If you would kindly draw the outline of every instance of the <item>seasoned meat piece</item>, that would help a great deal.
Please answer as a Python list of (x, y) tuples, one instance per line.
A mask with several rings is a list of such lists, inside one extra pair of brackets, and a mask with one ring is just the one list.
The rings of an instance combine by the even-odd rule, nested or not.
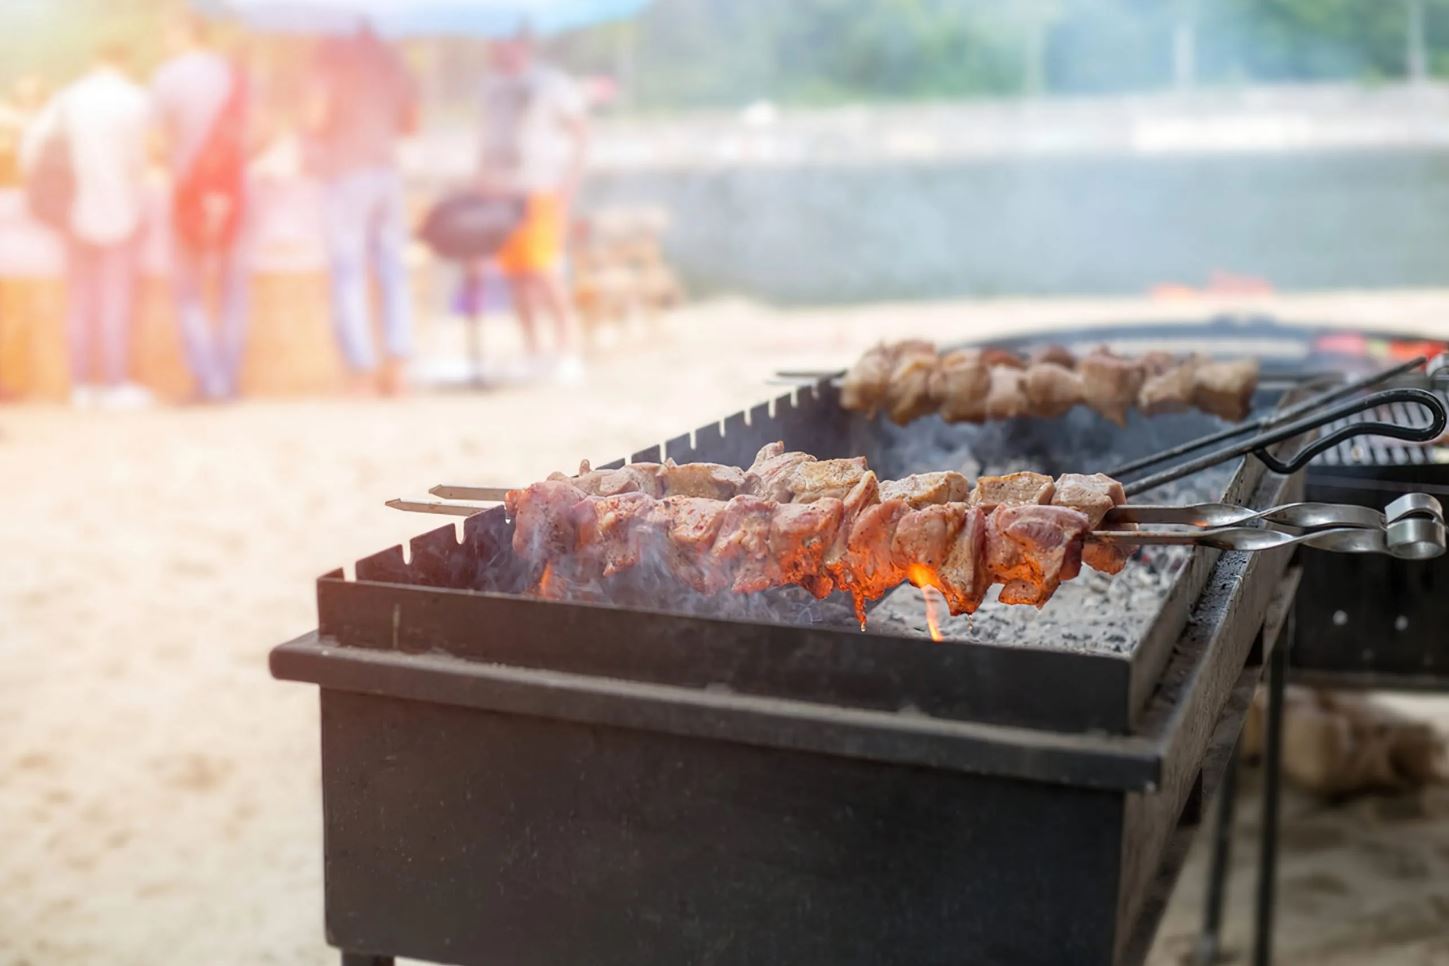
[(970, 483), (962, 474), (951, 471), (942, 471), (908, 475), (898, 480), (886, 481), (880, 485), (881, 500), (904, 499), (913, 509), (930, 505), (966, 501), (970, 495)]
[(559, 473), (550, 474), (547, 480), (569, 482), (587, 495), (608, 496), (629, 492), (638, 492), (657, 497), (663, 495), (663, 484), (660, 477), (661, 465), (654, 463), (636, 463), (613, 469), (585, 470), (575, 477), (569, 477)]
[(516, 553), (532, 561), (547, 561), (573, 553), (578, 545), (579, 535), (573, 511), (587, 495), (567, 481), (548, 480), (533, 484), (522, 490), (510, 490), (505, 496), (505, 509), (515, 526), (512, 544)]
[(965, 503), (953, 503), (908, 510), (899, 517), (891, 544), (891, 551), (895, 565), (902, 570), (909, 572), (912, 565), (920, 565), (936, 575), (944, 565), (963, 525), (969, 508)]
[(859, 482), (869, 468), (865, 457), (805, 461), (796, 465), (786, 485), (790, 493), (788, 500), (795, 503), (809, 503), (822, 498), (843, 499)]
[(1079, 367), (1083, 382), (1084, 402), (1119, 426), (1125, 425), (1127, 410), (1135, 404), (1145, 376), (1140, 362), (1117, 356), (1105, 349), (1097, 349), (1081, 360)]
[(1033, 348), (1029, 354), (1028, 359), (1029, 366), (1037, 364), (1054, 364), (1070, 370), (1075, 370), (1078, 361), (1071, 351), (1059, 344), (1045, 344)]
[(889, 385), (890, 376), (895, 364), (895, 348), (883, 343), (866, 351), (846, 373), (842, 381), (841, 404), (844, 409), (872, 414), (883, 404)]
[(1002, 476), (986, 476), (980, 477), (970, 499), (971, 504), (979, 506), (988, 514), (999, 505), (1033, 504), (1047, 504), (1051, 502), (1054, 491), (1054, 484), (1051, 477), (1033, 472), (1018, 472)]
[(661, 501), (667, 521), (667, 566), (684, 583), (699, 592), (708, 592), (722, 583), (712, 576), (709, 569), (713, 562), (711, 551), (720, 530), (727, 504), (716, 499), (680, 496), (673, 496)]
[(989, 367), (1002, 367), (1014, 369), (1025, 369), (1028, 362), (1018, 354), (1010, 350), (993, 347), (987, 347), (980, 350), (982, 362)]
[[(1081, 511), (1087, 516), (1089, 530), (1101, 529), (1104, 516), (1111, 509), (1126, 502), (1126, 497), (1121, 484), (1113, 478), (1100, 474), (1064, 474), (1057, 479), (1053, 505), (1064, 506)], [(1130, 556), (1130, 548), (1116, 544), (1096, 540), (1088, 535), (1082, 553), (1082, 562), (1100, 572), (1114, 574), (1122, 570)], [(1112, 529), (1127, 529), (1129, 525)]]
[(918, 418), (937, 410), (937, 401), (931, 391), (931, 383), (938, 364), (938, 358), (933, 348), (928, 349), (910, 348), (898, 355), (886, 394), (885, 407), (889, 418), (899, 425), (905, 425)]
[[(844, 518), (844, 506), (840, 499), (824, 497), (807, 504), (782, 504), (777, 507), (771, 521), (769, 545), (782, 580), (791, 583), (803, 583), (803, 578), (820, 573), (825, 555), (832, 546)], [(830, 593), (829, 585), (810, 585), (807, 589), (822, 597)]]
[(578, 525), (578, 559), (587, 562), (592, 572), (606, 577), (638, 565), (642, 558), (645, 542), (653, 535), (665, 530), (668, 524), (657, 500), (644, 493), (627, 492), (580, 502), (573, 511)]
[(990, 368), (977, 351), (958, 350), (941, 357), (932, 378), (930, 393), (937, 403), (939, 414), (948, 422), (982, 422), (985, 418), (985, 402), (991, 383)]
[(779, 584), (779, 569), (770, 549), (770, 531), (775, 504), (753, 495), (738, 495), (727, 502), (717, 538), (711, 551), (711, 565), (707, 569), (712, 580), (717, 581), (717, 588), (727, 587), (737, 592), (752, 592), (766, 589)]
[(855, 518), (851, 527), (843, 564), (850, 579), (836, 581), (855, 598), (858, 616), (862, 618), (864, 601), (876, 599), (905, 580), (905, 569), (897, 566), (892, 551), (892, 545), (898, 521), (911, 510), (903, 500), (891, 500), (866, 507)]
[(1023, 370), (1004, 366), (993, 366), (990, 370), (990, 384), (984, 406), (986, 418), (993, 420), (1003, 420), (1025, 415), (1028, 411), (1025, 374)]
[(705, 462), (677, 464), (672, 460), (667, 460), (659, 474), (662, 484), (663, 492), (666, 497), (698, 497), (719, 500), (728, 500), (743, 490), (745, 485), (745, 472), (737, 467)]
[(1199, 409), (1232, 421), (1245, 419), (1251, 408), (1252, 397), (1256, 389), (1259, 373), (1258, 362), (1252, 358), (1228, 362), (1203, 362), (1196, 367), (1193, 402)]
[(978, 506), (968, 506), (960, 528), (938, 573), (940, 589), (945, 597), (951, 614), (974, 613), (980, 606), (993, 583), (993, 577), (985, 562), (986, 514)]
[(782, 442), (775, 442), (762, 447), (751, 466), (745, 473), (743, 492), (765, 499), (788, 503), (792, 498), (791, 481), (797, 467), (804, 463), (814, 461), (815, 457), (809, 454), (800, 452), (784, 452)]
[(1172, 354), (1164, 351), (1150, 351), (1141, 355), (1140, 360), (1145, 377), (1149, 379), (1154, 376), (1162, 374), (1176, 367), (1181, 360)]
[(1147, 415), (1183, 411), (1192, 404), (1196, 385), (1196, 371), (1200, 361), (1196, 357), (1191, 357), (1155, 374), (1148, 375), (1139, 391), (1138, 406)]
[(986, 560), (993, 577), (1004, 585), (999, 597), (1003, 603), (1045, 605), (1063, 579), (1071, 579), (1080, 572), (1083, 539), (1088, 530), (1087, 516), (1077, 510), (1053, 506), (1019, 505), (1000, 507), (987, 518)]
[(1084, 400), (1084, 389), (1082, 377), (1076, 372), (1058, 363), (1052, 362), (1036, 362), (1026, 370), (1025, 388), (1028, 414), (1043, 418), (1054, 418), (1059, 417)]

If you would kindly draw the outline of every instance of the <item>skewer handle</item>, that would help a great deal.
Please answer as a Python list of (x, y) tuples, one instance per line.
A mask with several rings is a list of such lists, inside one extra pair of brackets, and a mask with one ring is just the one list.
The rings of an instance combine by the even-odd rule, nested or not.
[(1382, 529), (1349, 527), (1313, 531), (1297, 535), (1254, 527), (1222, 527), (1193, 530), (1152, 531), (1148, 530), (1096, 531), (1091, 534), (1094, 539), (1121, 545), (1184, 545), (1203, 546), (1232, 551), (1258, 552), (1296, 545), (1340, 553), (1378, 553), (1409, 560), (1426, 560), (1442, 555), (1446, 548), (1445, 526), (1441, 521), (1425, 518), (1412, 518), (1393, 523)]

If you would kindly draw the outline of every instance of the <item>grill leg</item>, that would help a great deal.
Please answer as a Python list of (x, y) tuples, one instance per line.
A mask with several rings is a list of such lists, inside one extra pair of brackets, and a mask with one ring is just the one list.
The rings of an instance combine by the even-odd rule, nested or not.
[(1194, 955), (1194, 966), (1209, 966), (1219, 961), (1220, 951), (1222, 914), (1227, 888), (1233, 836), (1238, 760), (1238, 751), (1235, 745), (1226, 765), (1217, 796), (1218, 801), (1203, 926)]
[(363, 953), (351, 952), (343, 950), (341, 954), (341, 966), (394, 966), (394, 958), (390, 956), (379, 956)]
[(1288, 619), (1290, 625), (1271, 655), (1268, 680), (1268, 702), (1265, 737), (1263, 806), (1253, 966), (1269, 966), (1272, 960), (1279, 811), (1281, 783), (1282, 725), (1285, 681), (1287, 673), (1288, 652), (1295, 630), (1291, 613)]

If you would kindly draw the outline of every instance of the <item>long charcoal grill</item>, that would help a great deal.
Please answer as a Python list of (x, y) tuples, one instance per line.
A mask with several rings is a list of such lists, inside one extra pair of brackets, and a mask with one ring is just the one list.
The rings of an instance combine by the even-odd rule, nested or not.
[[(501, 507), (435, 531), (357, 562), (355, 580), (336, 570), (318, 580), (319, 630), (273, 650), (274, 675), (321, 685), (327, 936), (349, 962), (382, 963), (395, 954), (446, 962), (503, 964), (1120, 963), (1140, 957), (1202, 800), (1232, 739), (1274, 633), (1262, 632), (1290, 560), (1286, 551), (1247, 555), (1198, 551), (1178, 573), (1134, 647), (1121, 651), (949, 642), (818, 624), (713, 616), (655, 601), (652, 608), (542, 599), (528, 593), (538, 575), (512, 554), (510, 525)], [(824, 457), (863, 453), (886, 475), (909, 470), (916, 435), (959, 432), (925, 419), (907, 433), (842, 412), (832, 387), (822, 382), (632, 456), (743, 463), (774, 438)], [(1113, 458), (1201, 432), (1204, 418), (1185, 414), (1117, 431), (1094, 419), (1073, 429)], [(1273, 477), (1252, 460), (1238, 465), (1221, 498), (1261, 507), (1302, 497), (1301, 477)], [(1049, 423), (996, 427), (1032, 458), (1049, 457), (1054, 439)]]

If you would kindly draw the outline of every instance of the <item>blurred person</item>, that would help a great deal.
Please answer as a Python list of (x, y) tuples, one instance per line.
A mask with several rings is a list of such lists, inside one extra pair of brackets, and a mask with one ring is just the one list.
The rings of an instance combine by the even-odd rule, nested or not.
[[(413, 349), (409, 283), (404, 257), (408, 237), (402, 183), (396, 160), (397, 141), (416, 127), (417, 101), (415, 86), (398, 54), (365, 26), (352, 36), (322, 41), (315, 64), (316, 89), (308, 112), (314, 137), (315, 162), (323, 182), (323, 224), (329, 261), (333, 323), (351, 376), (349, 389), (356, 392), (400, 393), (404, 388), (404, 366)], [(381, 295), (383, 360), (379, 367), (369, 311), (369, 265), (376, 276)]]
[(494, 42), (490, 50), (490, 68), (482, 88), (482, 132), (478, 188), (485, 195), (518, 197), (526, 203), (524, 217), (498, 254), (498, 261), (509, 282), (528, 352), (534, 365), (543, 363), (538, 330), (540, 315), (551, 319), (557, 349), (559, 374), (566, 378), (582, 373), (572, 308), (562, 277), (561, 264), (571, 205), (582, 175), (588, 136), (586, 104), (576, 84), (564, 73), (538, 59), (532, 35), (526, 28), (513, 37)]
[[(172, 55), (153, 73), (151, 88), (155, 117), (162, 131), (172, 183), (170, 201), (172, 290), (186, 358), (196, 385), (194, 395), (197, 400), (219, 400), (236, 396), (248, 320), (250, 265), (246, 228), (247, 206), (246, 164), (255, 146), (250, 140), (250, 82), (244, 70), (210, 45), (207, 21), (195, 14), (181, 14), (170, 23), (167, 39)], [(218, 306), (215, 319), (208, 308), (208, 292), (215, 285)]]
[(48, 88), (43, 78), (36, 74), (26, 74), (18, 78), (14, 83), (9, 97), (0, 102), (0, 184), (15, 184), (20, 178), (20, 144), (24, 133), (44, 106), (48, 97)]
[[(69, 196), (57, 221), (66, 243), (67, 325), (73, 402), (121, 407), (148, 404), (151, 395), (128, 379), (130, 343), (145, 204), (145, 179), (149, 130), (149, 101), (145, 89), (127, 76), (128, 52), (122, 45), (110, 43), (98, 47), (86, 73), (51, 97), (22, 138), (22, 165), (29, 176), (38, 176), (38, 169), (57, 156), (68, 163)], [(99, 379), (93, 366), (99, 353)]]

